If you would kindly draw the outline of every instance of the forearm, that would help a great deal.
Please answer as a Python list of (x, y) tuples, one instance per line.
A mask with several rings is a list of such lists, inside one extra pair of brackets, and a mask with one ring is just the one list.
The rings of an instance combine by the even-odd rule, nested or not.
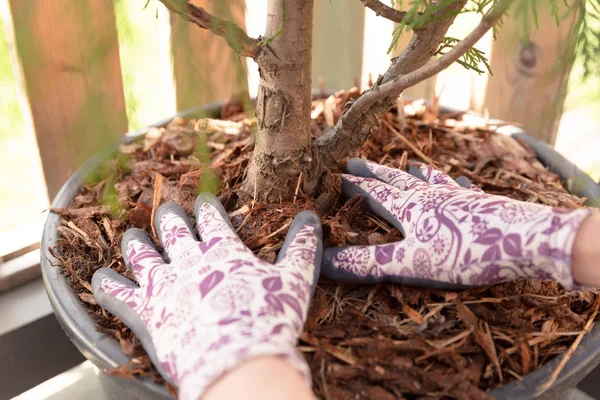
[(576, 234), (573, 246), (572, 259), (572, 272), (575, 282), (583, 286), (587, 286), (600, 287), (600, 215), (592, 215), (584, 220)]
[(202, 399), (207, 400), (234, 399), (242, 398), (246, 399), (275, 400), (285, 399), (294, 400), (311, 400), (315, 399), (311, 389), (307, 386), (305, 381), (294, 367), (286, 361), (280, 358), (272, 356), (265, 356), (256, 358), (241, 364), (223, 376), (210, 387)]

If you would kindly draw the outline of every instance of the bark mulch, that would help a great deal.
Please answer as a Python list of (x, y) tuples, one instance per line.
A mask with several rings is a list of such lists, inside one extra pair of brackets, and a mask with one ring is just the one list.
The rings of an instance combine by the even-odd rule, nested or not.
[[(510, 282), (489, 287), (457, 291), (436, 290), (389, 284), (358, 286), (319, 281), (299, 347), (312, 367), (315, 394), (322, 399), (422, 399), (435, 398), (486, 399), (486, 391), (522, 377), (560, 354), (570, 354), (596, 317), (600, 303), (597, 292), (570, 292), (551, 281), (534, 280)], [(67, 209), (56, 210), (62, 218), (57, 245), (52, 251), (74, 290), (102, 332), (116, 339), (132, 361), (110, 372), (122, 376), (151, 376), (158, 382), (163, 382), (132, 332), (115, 317), (102, 310), (93, 299), (90, 282), (96, 268), (109, 267), (132, 279), (121, 257), (120, 242), (123, 232), (130, 227), (141, 227), (157, 242), (150, 223), (158, 203), (174, 200), (182, 205), (193, 220), (193, 203), (197, 192), (214, 189), (224, 204), (241, 239), (262, 258), (273, 262), (293, 217), (303, 209), (317, 210), (323, 222), (325, 246), (372, 244), (401, 240), (401, 234), (385, 221), (369, 212), (362, 197), (341, 198), (339, 175), (331, 173), (324, 177), (324, 190), (316, 200), (298, 192), (294, 202), (277, 204), (240, 203), (237, 192), (252, 151), (256, 121), (233, 102), (223, 106), (223, 120), (173, 121), (165, 127), (151, 129), (144, 139), (120, 147), (119, 152), (91, 177)], [(401, 103), (382, 119), (378, 129), (355, 155), (403, 170), (412, 159), (432, 164), (454, 177), (466, 175), (483, 190), (521, 200), (571, 208), (581, 207), (584, 199), (568, 194), (558, 176), (546, 170), (526, 145), (494, 132), (495, 126), (475, 126), (460, 114), (442, 114), (418, 101)], [(338, 120), (347, 101), (359, 94), (355, 89), (313, 102), (313, 135), (320, 136)]]

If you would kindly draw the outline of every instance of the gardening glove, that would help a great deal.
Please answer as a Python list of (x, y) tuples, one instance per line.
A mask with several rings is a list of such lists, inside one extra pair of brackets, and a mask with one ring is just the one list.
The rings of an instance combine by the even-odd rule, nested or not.
[(123, 235), (122, 246), (123, 258), (137, 280), (137, 285), (109, 268), (102, 268), (94, 274), (92, 282), (95, 297), (101, 306), (121, 319), (138, 337), (161, 375), (170, 383), (179, 387), (179, 396), (182, 400), (199, 398), (209, 386), (226, 372), (242, 362), (258, 356), (273, 355), (287, 359), (310, 384), (310, 371), (304, 359), (295, 348), (306, 319), (310, 301), (319, 273), (322, 256), (322, 230), (319, 219), (313, 212), (305, 211), (298, 214), (292, 224), (274, 265), (260, 259), (238, 239), (223, 207), (213, 195), (202, 193), (196, 201), (197, 228), (202, 241), (196, 240), (190, 223), (183, 209), (175, 203), (167, 203), (159, 208), (156, 215), (157, 231), (165, 250), (165, 258), (155, 249), (147, 235), (139, 229), (130, 229)]
[(487, 194), (473, 189), (467, 179), (465, 183), (469, 188), (463, 187), (443, 173), (423, 164), (412, 174), (359, 159), (351, 159), (347, 166), (348, 175), (342, 175), (342, 189), (345, 196), (361, 195), (365, 197), (370, 208), (402, 232), (405, 240), (388, 244), (326, 249), (322, 267), (323, 275), (333, 280), (354, 283), (370, 283), (389, 281), (403, 284), (441, 288), (458, 288), (476, 285), (485, 285), (522, 278), (555, 279), (567, 288), (575, 286), (571, 270), (571, 254), (575, 235), (581, 223), (592, 212), (588, 209), (569, 210), (513, 200), (505, 197)]

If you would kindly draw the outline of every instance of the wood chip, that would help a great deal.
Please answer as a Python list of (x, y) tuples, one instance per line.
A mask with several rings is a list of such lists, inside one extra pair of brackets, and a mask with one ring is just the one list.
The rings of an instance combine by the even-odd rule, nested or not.
[(304, 331), (301, 335), (300, 339), (305, 342), (317, 347), (322, 347), (326, 352), (330, 354), (334, 357), (344, 362), (349, 365), (355, 365), (357, 362), (356, 358), (349, 353), (347, 353), (340, 349), (332, 345), (324, 343), (320, 343), (319, 340), (310, 335), (305, 332)]
[(78, 295), (81, 300), (85, 302), (93, 305), (97, 305), (97, 302), (93, 294), (91, 293), (79, 293)]
[(465, 324), (469, 329), (473, 330), (475, 340), (482, 348), (496, 369), (500, 380), (502, 383), (502, 372), (496, 351), (493, 339), (486, 322), (486, 331), (483, 330), (479, 324), (478, 318), (473, 313), (467, 306), (459, 302), (457, 305), (458, 316)]
[(407, 139), (400, 133), (390, 124), (386, 120), (382, 120), (384, 125), (386, 125), (397, 137), (401, 141), (426, 162), (436, 168), (438, 168), (436, 163), (429, 157), (427, 156), (412, 143)]
[(250, 210), (250, 208), (247, 204), (245, 205), (244, 205), (240, 208), (236, 210), (229, 214), (229, 218), (233, 218), (238, 216), (247, 214)]
[(407, 315), (410, 320), (414, 322), (418, 325), (421, 325), (425, 323), (425, 319), (415, 310), (407, 304), (403, 304), (403, 308), (402, 309), (403, 313)]
[(567, 363), (581, 342), (584, 336), (593, 328), (595, 319), (598, 314), (600, 307), (600, 297), (597, 294), (593, 312), (590, 315), (583, 330), (571, 345), (568, 350), (564, 355), (548, 380), (539, 386), (537, 393), (532, 397), (536, 397), (540, 395), (545, 391), (552, 386)]
[(164, 178), (161, 174), (157, 173), (156, 172), (155, 179), (153, 197), (152, 205), (151, 222), (151, 227), (154, 237), (158, 240), (158, 236), (155, 225), (155, 215), (161, 201), (161, 196), (162, 186)]
[(335, 124), (335, 118), (334, 120), (335, 115), (336, 101), (335, 97), (333, 95), (329, 97), (328, 98), (324, 104), (324, 114), (326, 123), (329, 127), (333, 127)]
[(102, 219), (102, 223), (106, 233), (111, 243), (114, 240), (115, 234), (110, 221), (107, 217), (103, 217)]
[[(581, 335), (594, 309), (597, 293), (569, 292), (552, 281), (538, 279), (453, 291), (410, 287), (389, 283), (370, 285), (339, 284), (320, 280), (303, 331), (312, 342), (301, 341), (299, 349), (309, 361), (316, 395), (320, 398), (338, 399), (361, 392), (365, 398), (446, 397), (473, 400), (487, 399), (486, 391), (506, 382), (520, 379), (557, 356), (562, 358)], [(66, 221), (70, 220), (92, 240), (87, 243), (84, 235), (66, 224), (58, 227), (57, 253), (61, 269), (102, 332), (126, 344), (127, 351), (135, 354), (133, 361), (117, 369), (120, 377), (142, 376), (162, 383), (160, 376), (129, 329), (116, 318), (92, 302), (90, 278), (98, 265), (106, 266), (130, 278), (131, 274), (120, 257), (119, 238), (132, 223), (131, 213), (139, 207), (138, 223), (149, 235), (153, 235), (153, 216), (161, 201), (176, 200), (191, 215), (201, 166), (197, 158), (174, 152), (166, 145), (164, 137), (145, 152), (131, 145), (131, 174), (118, 170), (116, 186), (118, 203), (124, 209), (118, 214), (102, 204), (107, 177), (83, 187), (67, 209), (59, 210)], [(450, 177), (464, 175), (488, 193), (544, 204), (555, 201), (560, 207), (579, 209), (585, 200), (567, 193), (560, 178), (535, 162), (535, 154), (525, 147), (513, 153), (514, 143), (488, 139), (495, 134), (485, 126), (471, 127), (461, 114), (435, 115), (423, 101), (412, 103), (404, 117), (405, 127), (400, 131), (395, 111), (385, 114), (362, 148), (352, 155), (391, 167), (405, 169), (409, 161), (436, 162)], [(299, 211), (317, 207), (324, 224), (324, 240), (330, 247), (402, 241), (401, 232), (367, 210), (361, 197), (341, 198), (339, 175), (329, 173), (322, 187), (336, 189), (325, 194), (332, 198), (316, 202), (301, 191), (307, 175), (292, 177), (290, 183), (299, 187), (295, 202), (272, 204), (245, 202), (248, 206), (238, 207), (240, 188), (255, 143), (248, 114), (230, 114), (231, 121), (207, 120), (203, 135), (212, 154), (211, 168), (217, 173), (221, 186), (218, 195), (233, 218), (240, 239), (265, 260), (272, 261), (284, 242), (289, 223)], [(358, 90), (337, 93), (330, 101), (329, 116), (336, 123), (346, 104), (358, 95)], [(313, 103), (316, 119), (310, 127), (316, 138), (331, 129), (325, 119), (325, 98)], [(473, 330), (460, 321), (458, 304), (466, 305), (475, 317)], [(169, 126), (194, 134), (193, 123), (179, 119)], [(111, 174), (120, 165), (110, 159), (105, 170)], [(165, 177), (160, 188), (156, 186), (157, 172)], [(406, 315), (402, 312), (404, 303), (410, 305)], [(407, 102), (399, 99), (395, 107), (401, 107)]]

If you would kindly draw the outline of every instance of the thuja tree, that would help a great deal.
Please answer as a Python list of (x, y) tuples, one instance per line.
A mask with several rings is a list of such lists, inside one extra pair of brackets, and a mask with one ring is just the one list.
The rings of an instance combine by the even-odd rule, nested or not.
[[(313, 139), (310, 126), (311, 96), (311, 63), (313, 0), (268, 0), (266, 32), (259, 38), (251, 38), (238, 26), (184, 0), (160, 0), (165, 6), (185, 19), (224, 38), (227, 43), (239, 56), (252, 58), (258, 64), (260, 79), (255, 111), (258, 123), (254, 151), (242, 188), (247, 194), (256, 196), (259, 201), (279, 201), (291, 199), (302, 172), (301, 188), (305, 194), (316, 195), (326, 170), (335, 170), (342, 160), (362, 145), (378, 123), (379, 118), (389, 110), (403, 91), (445, 69), (455, 62), (476, 70), (479, 64), (488, 65), (484, 55), (473, 47), (491, 28), (495, 32), (509, 12), (523, 19), (524, 26), (537, 21), (538, 8), (543, 12), (552, 12), (558, 24), (565, 15), (564, 8), (559, 2), (565, 2), (567, 13), (578, 12), (576, 47), (585, 59), (586, 72), (591, 73), (600, 48), (598, 26), (600, 11), (598, 0), (588, 0), (586, 13), (586, 0), (425, 0), (395, 1), (392, 8), (377, 0), (346, 0), (360, 1), (382, 18), (386, 18), (398, 23), (391, 39), (393, 47), (401, 34), (412, 31), (413, 35), (408, 45), (398, 57), (394, 58), (386, 72), (358, 98), (346, 104), (343, 115), (332, 129), (317, 139)], [(481, 20), (477, 27), (461, 41), (447, 36), (447, 31), (461, 11), (481, 14)]]

